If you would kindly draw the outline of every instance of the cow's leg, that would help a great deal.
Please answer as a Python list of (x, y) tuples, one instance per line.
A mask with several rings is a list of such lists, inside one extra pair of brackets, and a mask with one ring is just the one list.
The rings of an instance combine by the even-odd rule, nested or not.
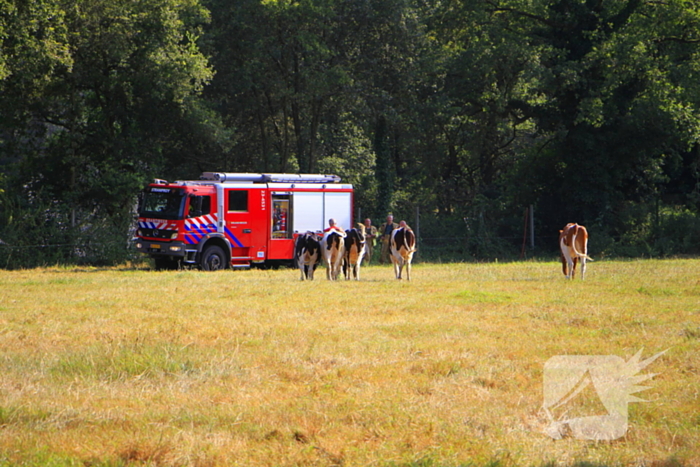
[(317, 257), (313, 258), (312, 265), (312, 274), (315, 274), (315, 270), (321, 265), (322, 257), (320, 252), (319, 252)]
[(569, 255), (564, 255), (566, 256), (567, 268), (568, 270), (567, 275), (567, 279), (573, 279), (575, 271), (574, 271), (576, 263), (575, 264), (575, 259), (574, 259)]
[(573, 274), (574, 260), (571, 253), (570, 248), (564, 244), (563, 238), (560, 243), (562, 255), (563, 260), (566, 262), (566, 265), (563, 264), (563, 269), (567, 279), (573, 278)]
[(309, 280), (313, 280), (314, 273), (316, 266), (316, 259), (315, 257), (311, 257), (308, 262), (307, 271), (307, 277)]
[(341, 266), (341, 262), (339, 261), (337, 257), (336, 257), (333, 262), (332, 271), (332, 280), (337, 280), (340, 273)]
[(333, 270), (333, 280), (337, 280), (341, 272), (342, 264), (342, 263), (337, 256), (336, 256), (333, 263), (334, 263)]
[(391, 261), (392, 261), (395, 277), (398, 279), (400, 279), (400, 275), (399, 266), (396, 258), (392, 254), (390, 257)]
[(578, 257), (574, 256), (572, 256), (571, 261), (572, 267), (571, 265), (570, 272), (570, 278), (573, 279), (575, 278), (576, 268), (578, 261)]
[(580, 258), (581, 264), (581, 280), (585, 279), (586, 266), (587, 258), (587, 244), (588, 242), (587, 235), (581, 237), (580, 247), (579, 251), (585, 255)]
[(411, 271), (411, 262), (407, 260), (405, 261), (406, 273), (406, 277), (407, 281), (410, 281), (411, 279), (410, 275)]

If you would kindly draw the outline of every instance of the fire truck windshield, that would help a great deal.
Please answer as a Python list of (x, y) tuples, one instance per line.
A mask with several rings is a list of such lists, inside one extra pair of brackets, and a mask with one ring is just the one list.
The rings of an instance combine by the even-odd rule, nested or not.
[(186, 198), (182, 189), (151, 187), (145, 190), (143, 198), (140, 205), (139, 214), (140, 217), (145, 217), (174, 220), (184, 218), (184, 207)]

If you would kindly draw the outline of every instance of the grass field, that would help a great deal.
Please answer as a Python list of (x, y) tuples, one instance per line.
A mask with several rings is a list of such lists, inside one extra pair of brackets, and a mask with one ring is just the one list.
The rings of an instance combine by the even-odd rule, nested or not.
[[(0, 465), (38, 465), (441, 466), (700, 466), (700, 260), (590, 262), (587, 281), (566, 281), (554, 262), (486, 264), (415, 265), (412, 283), (395, 281), (389, 267), (364, 267), (362, 282), (327, 282), (322, 270), (315, 282), (300, 282), (295, 269), (209, 272), (191, 271), (156, 272), (140, 269), (49, 269), (0, 272)], [(543, 434), (549, 422), (542, 411), (545, 361), (556, 355), (614, 355), (628, 360), (642, 348), (642, 359), (668, 350), (640, 373), (656, 375), (637, 396), (647, 401), (630, 403), (627, 435), (613, 441), (591, 441), (569, 436), (557, 441)], [(572, 406), (570, 415), (598, 408), (594, 398)]]

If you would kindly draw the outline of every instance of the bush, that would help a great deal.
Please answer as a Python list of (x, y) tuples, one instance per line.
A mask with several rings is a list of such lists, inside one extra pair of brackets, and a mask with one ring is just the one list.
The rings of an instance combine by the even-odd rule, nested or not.
[(116, 265), (134, 259), (136, 255), (130, 244), (133, 216), (109, 216), (70, 210), (56, 202), (50, 203), (41, 201), (38, 197), (30, 201), (15, 197), (3, 196), (0, 205), (0, 268), (11, 269), (30, 268), (47, 266), (84, 264), (95, 265)]

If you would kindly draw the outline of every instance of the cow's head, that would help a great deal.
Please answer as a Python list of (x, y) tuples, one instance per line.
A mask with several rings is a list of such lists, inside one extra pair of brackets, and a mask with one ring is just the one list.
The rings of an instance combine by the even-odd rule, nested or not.
[(358, 236), (361, 243), (364, 243), (366, 239), (366, 227), (365, 225), (361, 223), (357, 223), (357, 227), (356, 231), (358, 232)]

